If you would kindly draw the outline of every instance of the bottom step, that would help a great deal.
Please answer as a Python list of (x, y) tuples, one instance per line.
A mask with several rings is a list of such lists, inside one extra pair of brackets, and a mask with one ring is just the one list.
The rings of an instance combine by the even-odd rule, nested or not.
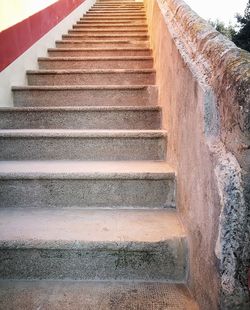
[(165, 309), (180, 310), (198, 310), (198, 307), (190, 295), (186, 287), (181, 284), (174, 284), (147, 282), (99, 282), (67, 281), (0, 281), (0, 291), (1, 309), (17, 309), (21, 310), (32, 309), (38, 309), (69, 310), (73, 309), (104, 310), (134, 310), (132, 309), (141, 310), (161, 310)]
[(0, 210), (0, 279), (49, 279), (100, 280), (165, 280), (182, 282), (186, 279), (187, 261), (187, 248), (185, 232), (174, 211), (156, 210), (96, 210), (64, 209), (56, 210), (50, 209), (17, 209), (8, 208)]

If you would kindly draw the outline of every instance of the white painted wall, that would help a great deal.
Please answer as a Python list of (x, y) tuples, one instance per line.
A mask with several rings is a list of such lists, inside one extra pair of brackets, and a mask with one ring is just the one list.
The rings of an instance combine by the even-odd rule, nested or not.
[(9, 107), (13, 106), (13, 101), (11, 89), (12, 86), (20, 86), (27, 85), (26, 76), (26, 70), (34, 70), (38, 69), (37, 58), (47, 56), (47, 49), (55, 46), (55, 41), (61, 39), (61, 35), (66, 33), (72, 26), (97, 0), (87, 0), (77, 8), (58, 24), (47, 33), (24, 53), (0, 73), (0, 107)]
[(0, 0), (0, 31), (1, 31), (10, 27), (10, 26), (14, 25), (23, 20), (47, 7), (52, 4), (58, 1), (58, 0), (23, 0)]

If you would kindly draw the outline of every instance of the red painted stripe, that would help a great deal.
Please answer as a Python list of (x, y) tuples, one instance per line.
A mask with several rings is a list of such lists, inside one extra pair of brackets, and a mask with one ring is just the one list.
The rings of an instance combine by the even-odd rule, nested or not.
[(60, 0), (55, 3), (15, 25), (1, 32), (0, 33), (0, 72), (10, 64), (18, 57), (34, 44), (38, 40), (57, 24), (71, 12), (86, 0)]

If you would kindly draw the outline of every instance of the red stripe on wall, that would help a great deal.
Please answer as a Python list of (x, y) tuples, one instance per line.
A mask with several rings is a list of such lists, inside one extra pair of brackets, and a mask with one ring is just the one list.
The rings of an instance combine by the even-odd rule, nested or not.
[(57, 24), (71, 12), (86, 0), (60, 0), (55, 3), (15, 25), (1, 32), (0, 33), (0, 72), (4, 69), (23, 53), (29, 48), (38, 40)]

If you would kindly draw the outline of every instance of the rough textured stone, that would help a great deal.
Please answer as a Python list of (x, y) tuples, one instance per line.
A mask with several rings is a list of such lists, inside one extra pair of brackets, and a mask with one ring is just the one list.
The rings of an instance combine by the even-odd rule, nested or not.
[(166, 156), (166, 148), (165, 146), (166, 132), (159, 130), (124, 131), (120, 130), (56, 130), (49, 129), (24, 130), (0, 130), (0, 159), (5, 160), (93, 160), (164, 160)]
[(115, 69), (101, 70), (91, 69), (89, 70), (47, 70), (27, 71), (27, 77), (29, 85), (155, 85), (155, 71), (152, 69), (141, 69), (133, 70)]
[(13, 87), (14, 106), (18, 107), (34, 107), (38, 106), (42, 107), (51, 106), (103, 106), (138, 106), (157, 105), (157, 87), (153, 86), (113, 86), (108, 85), (100, 86), (91, 86), (35, 86)]
[(42, 129), (46, 128), (57, 129), (127, 129), (161, 129), (161, 109), (157, 107), (103, 107), (48, 107), (43, 108), (39, 107), (35, 108), (30, 107), (26, 108), (0, 108), (0, 129)]
[(28, 310), (40, 308), (46, 310), (52, 309), (57, 310), (78, 310), (76, 309), (101, 310), (143, 310), (147, 309), (160, 310), (166, 309), (185, 310), (198, 310), (198, 307), (183, 284), (176, 284), (149, 282), (110, 282), (76, 281), (78, 282), (66, 281), (6, 281), (0, 281), (0, 298), (3, 309), (13, 309)]
[[(249, 172), (249, 129), (248, 125), (249, 113), (249, 53), (237, 49), (235, 45), (217, 32), (196, 14), (181, 0), (170, 0), (154, 2), (145, 0), (152, 44), (156, 61), (157, 82), (160, 86), (159, 93), (160, 102), (167, 103), (163, 109), (163, 123), (169, 134), (168, 157), (176, 168), (179, 176), (177, 184), (178, 189), (177, 200), (189, 237), (191, 250), (189, 283), (202, 309), (242, 309), (247, 306), (248, 295), (247, 290), (247, 269), (249, 254), (249, 223), (249, 196), (247, 183)], [(171, 58), (171, 63), (165, 61)], [(193, 176), (190, 180), (190, 170)], [(204, 267), (207, 272), (204, 276)]]

